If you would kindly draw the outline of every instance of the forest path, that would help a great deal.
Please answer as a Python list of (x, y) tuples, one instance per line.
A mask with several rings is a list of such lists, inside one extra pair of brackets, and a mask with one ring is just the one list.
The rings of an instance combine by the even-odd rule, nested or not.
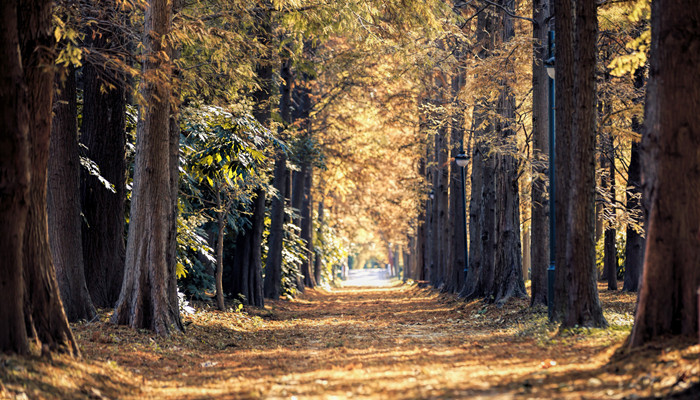
[[(132, 398), (206, 399), (322, 399), (345, 398), (376, 399), (451, 398), (548, 398), (577, 381), (585, 386), (594, 369), (604, 364), (609, 356), (601, 356), (611, 338), (552, 346), (538, 342), (542, 335), (524, 334), (517, 319), (534, 317), (544, 321), (545, 316), (527, 311), (527, 300), (515, 300), (509, 308), (486, 307), (480, 302), (465, 303), (450, 296), (439, 296), (436, 292), (395, 283), (392, 287), (347, 287), (330, 291), (308, 290), (300, 300), (268, 302), (265, 310), (250, 310), (255, 316), (239, 313), (209, 311), (195, 315), (185, 337), (155, 340), (150, 350), (134, 352), (116, 348), (120, 352), (107, 354), (102, 350), (88, 357), (114, 361), (122, 368), (133, 373), (140, 384)], [(603, 397), (607, 385), (599, 385), (595, 388)], [(125, 335), (132, 331), (125, 328), (113, 327)]]
[(669, 398), (670, 393), (685, 393), (672, 399), (700, 399), (700, 347), (695, 340), (666, 342), (624, 355), (617, 354), (631, 326), (636, 295), (606, 290), (604, 282), (598, 286), (610, 329), (578, 329), (556, 333), (556, 326), (547, 324), (546, 310), (530, 310), (527, 299), (513, 299), (500, 309), (477, 300), (466, 303), (451, 296), (393, 281), (390, 286), (340, 288), (332, 291), (310, 290), (296, 300), (267, 301), (264, 309), (249, 308), (245, 312), (217, 311), (206, 305), (193, 315), (186, 316), (187, 332), (163, 338), (147, 331), (109, 324), (110, 310), (101, 310), (99, 321), (72, 325), (84, 358), (78, 359), (56, 354), (49, 357), (0, 356), (0, 399), (242, 399), (411, 399), (424, 398), (465, 399), (642, 399)]

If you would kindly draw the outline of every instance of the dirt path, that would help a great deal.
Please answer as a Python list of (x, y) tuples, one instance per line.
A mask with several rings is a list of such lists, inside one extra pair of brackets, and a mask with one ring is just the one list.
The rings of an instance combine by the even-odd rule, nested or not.
[(141, 332), (101, 322), (74, 326), (86, 362), (55, 358), (49, 362), (14, 359), (3, 361), (11, 375), (5, 377), (7, 393), (27, 392), (28, 398), (157, 399), (323, 399), (346, 398), (375, 399), (456, 398), (470, 399), (551, 398), (589, 399), (664, 396), (690, 386), (700, 376), (700, 346), (674, 345), (660, 349), (649, 349), (616, 362), (612, 356), (627, 335), (635, 296), (601, 291), (612, 329), (572, 332), (556, 335), (544, 312), (531, 312), (525, 299), (513, 301), (501, 310), (478, 301), (469, 303), (428, 290), (396, 284), (392, 286), (347, 287), (331, 291), (309, 290), (301, 300), (269, 302), (264, 310), (248, 310), (252, 314), (207, 310), (187, 318), (187, 334), (161, 339), (146, 331)]

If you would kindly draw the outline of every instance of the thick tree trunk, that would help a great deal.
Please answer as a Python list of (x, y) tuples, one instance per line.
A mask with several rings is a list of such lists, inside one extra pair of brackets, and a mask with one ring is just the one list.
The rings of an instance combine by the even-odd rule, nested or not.
[(583, 0), (576, 3), (575, 22), (572, 4), (567, 0), (558, 0), (555, 4), (557, 40), (556, 48), (557, 70), (556, 76), (557, 132), (556, 180), (557, 186), (556, 224), (557, 242), (554, 319), (560, 321), (563, 327), (582, 326), (602, 327), (607, 325), (598, 299), (595, 260), (595, 129), (596, 113), (595, 80), (597, 24), (596, 5), (595, 0)]
[[(170, 173), (169, 177), (170, 189), (170, 198), (171, 210), (169, 224), (169, 231), (166, 256), (168, 265), (172, 266), (174, 272), (177, 270), (178, 244), (177, 239), (178, 231), (179, 203), (178, 204), (180, 170), (179, 166), (180, 158), (179, 148), (181, 131), (179, 117), (180, 101), (180, 78), (181, 72), (173, 62), (172, 75), (173, 86), (172, 89), (172, 97), (170, 103), (169, 132), (169, 163)], [(171, 304), (178, 304), (179, 300), (178, 295), (177, 276), (176, 272), (169, 275), (168, 296)], [(175, 15), (180, 11), (183, 6), (184, 0), (173, 0), (173, 14)], [(176, 60), (180, 58), (181, 52), (180, 47), (174, 47), (171, 51), (171, 60)]]
[(28, 198), (30, 183), (29, 143), (28, 139), (29, 127), (28, 93), (23, 77), (22, 59), (17, 50), (20, 45), (18, 27), (17, 1), (2, 1), (0, 5), (0, 238), (0, 256), (3, 260), (0, 265), (0, 322), (0, 352), (6, 353), (29, 354), (29, 344), (25, 322), (25, 312), (24, 308), (25, 286), (23, 275), (23, 240), (28, 211)]
[[(496, 204), (494, 278), (494, 284), (491, 291), (487, 297), (487, 301), (492, 301), (499, 305), (503, 305), (511, 297), (527, 297), (522, 270), (522, 260), (520, 226), (519, 165), (516, 156), (518, 151), (515, 133), (510, 126), (515, 117), (515, 99), (508, 87), (503, 85), (499, 100), (499, 108), (501, 117), (496, 124), (496, 132), (500, 140), (500, 148), (496, 158), (495, 178), (496, 186), (495, 198)], [(514, 35), (513, 19), (503, 13), (501, 33), (503, 42), (507, 43)], [(502, 0), (501, 4), (508, 9), (514, 9), (514, 0)], [(512, 70), (512, 66), (505, 67)]]
[(25, 318), (30, 319), (39, 341), (53, 350), (64, 351), (78, 355), (79, 352), (63, 309), (49, 246), (47, 215), (46, 211), (47, 171), (49, 154), (54, 76), (53, 70), (55, 41), (52, 35), (51, 23), (52, 13), (51, 2), (33, 0), (20, 2), (17, 12), (18, 20), (21, 55), (24, 69), (25, 84), (28, 88), (28, 107), (31, 118), (29, 128), (29, 151), (32, 157), (31, 170), (31, 182), (29, 190), (29, 208), (24, 235), (23, 253), (24, 275), (27, 285), (25, 300)]
[(548, 26), (544, 23), (551, 13), (550, 8), (550, 0), (534, 0), (533, 5), (533, 18), (538, 22), (533, 27), (533, 37), (535, 41), (533, 48), (532, 84), (533, 98), (532, 102), (533, 156), (535, 160), (533, 166), (530, 250), (531, 279), (531, 307), (547, 306), (547, 269), (549, 262), (549, 199), (546, 177), (549, 173), (548, 162), (549, 137), (548, 133), (549, 119), (548, 76), (543, 64), (547, 42)]
[[(285, 209), (286, 198), (292, 196), (287, 184), (291, 174), (286, 168), (287, 158), (286, 154), (281, 151), (276, 155), (273, 180), (273, 185), (278, 192), (279, 197), (275, 197), (271, 199), (270, 233), (268, 237), (268, 252), (265, 269), (265, 280), (264, 285), (265, 297), (274, 299), (278, 299), (282, 293), (281, 283), (282, 277), (282, 254), (284, 235), (284, 225), (286, 220)], [(291, 124), (291, 89), (293, 77), (290, 68), (290, 61), (286, 59), (281, 64), (280, 75), (284, 82), (280, 89), (280, 101), (279, 108), (282, 119), (286, 124)]]
[[(625, 259), (625, 273), (624, 278), (623, 291), (632, 292), (637, 292), (639, 288), (644, 255), (644, 237), (628, 224), (626, 232), (627, 236), (626, 240)], [(632, 145), (630, 161), (628, 169), (628, 183), (627, 208), (630, 212), (637, 211), (641, 218), (641, 202), (637, 196), (641, 195), (641, 177), (640, 146), (639, 142), (633, 142)]]
[(86, 283), (84, 270), (81, 235), (80, 204), (80, 171), (77, 118), (76, 80), (74, 68), (70, 67), (64, 82), (57, 78), (57, 89), (54, 97), (53, 120), (50, 143), (49, 171), (47, 197), (47, 210), (50, 248), (56, 270), (57, 279), (66, 315), (69, 321), (92, 320), (96, 314)]
[[(84, 223), (82, 227), (82, 247), (86, 279), (90, 284), (88, 288), (94, 303), (100, 307), (113, 307), (119, 296), (123, 279), (125, 250), (124, 232), (125, 228), (125, 200), (126, 196), (125, 181), (126, 172), (125, 151), (126, 142), (125, 125), (126, 97), (126, 78), (122, 72), (112, 68), (107, 59), (101, 56), (102, 52), (114, 53), (124, 46), (123, 38), (118, 36), (112, 26), (91, 25), (86, 34), (86, 44), (91, 50), (91, 56), (83, 68), (83, 94), (84, 102), (80, 141), (85, 146), (84, 155), (98, 165), (101, 175), (114, 186), (114, 192), (108, 189), (94, 176), (81, 169), (81, 204)], [(111, 90), (102, 91), (106, 84), (115, 85)], [(86, 19), (95, 17), (87, 14)]]
[(697, 200), (700, 195), (700, 112), (700, 82), (696, 77), (700, 63), (700, 10), (694, 0), (662, 0), (652, 2), (652, 35), (650, 69), (645, 118), (646, 134), (643, 138), (645, 192), (650, 208), (643, 277), (636, 317), (630, 340), (631, 346), (639, 346), (665, 335), (685, 335), (698, 340), (698, 302), (696, 293), (700, 284), (700, 205)]
[(170, 228), (172, 220), (170, 154), (170, 117), (171, 113), (169, 101), (171, 90), (169, 82), (171, 69), (170, 61), (161, 55), (170, 52), (163, 38), (169, 33), (172, 11), (172, 3), (165, 0), (151, 0), (146, 12), (145, 20), (143, 76), (147, 78), (141, 84), (141, 94), (145, 103), (141, 107), (137, 135), (135, 168), (124, 278), (121, 293), (111, 320), (114, 323), (149, 329), (162, 336), (183, 330), (177, 301), (172, 301), (173, 284), (176, 266), (169, 263)]

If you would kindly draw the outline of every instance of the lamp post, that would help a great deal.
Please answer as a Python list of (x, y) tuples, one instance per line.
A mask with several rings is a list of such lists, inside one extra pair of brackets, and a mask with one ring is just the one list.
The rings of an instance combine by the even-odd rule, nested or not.
[(556, 153), (555, 138), (555, 76), (554, 31), (550, 30), (548, 33), (548, 58), (544, 63), (548, 76), (549, 92), (549, 231), (550, 261), (547, 272), (547, 286), (548, 314), (550, 321), (553, 317), (554, 297), (555, 264), (556, 248), (555, 193), (556, 193), (555, 176), (555, 157)]
[(464, 275), (465, 281), (467, 276), (468, 268), (468, 260), (467, 227), (467, 213), (466, 190), (466, 182), (465, 178), (466, 174), (465, 172), (469, 160), (469, 156), (465, 154), (462, 147), (459, 154), (455, 156), (455, 162), (461, 169), (462, 194), (464, 207), (463, 220), (463, 230), (465, 243), (464, 244), (464, 250), (465, 254), (464, 263)]

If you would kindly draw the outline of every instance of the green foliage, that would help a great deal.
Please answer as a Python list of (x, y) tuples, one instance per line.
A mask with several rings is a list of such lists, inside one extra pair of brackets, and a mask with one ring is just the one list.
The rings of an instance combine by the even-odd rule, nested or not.
[(322, 272), (322, 277), (328, 282), (333, 281), (333, 271), (336, 266), (341, 266), (347, 260), (348, 252), (348, 247), (344, 239), (338, 235), (337, 230), (325, 220), (320, 223), (316, 214), (314, 220), (314, 229), (316, 233), (314, 236), (314, 243), (315, 257), (320, 257)]
[[(196, 108), (188, 108), (182, 111), (182, 129), (180, 153), (181, 160), (180, 217), (178, 223), (178, 275), (184, 288), (189, 295), (202, 299), (208, 299), (207, 292), (212, 292), (214, 285), (213, 277), (215, 258), (211, 247), (213, 231), (204, 228), (213, 224), (221, 213), (227, 224), (227, 231), (240, 232), (249, 224), (248, 211), (254, 189), (266, 184), (266, 174), (270, 161), (267, 152), (285, 145), (275, 138), (267, 128), (263, 126), (241, 107), (228, 107), (203, 106)], [(217, 194), (222, 203), (217, 204)]]

